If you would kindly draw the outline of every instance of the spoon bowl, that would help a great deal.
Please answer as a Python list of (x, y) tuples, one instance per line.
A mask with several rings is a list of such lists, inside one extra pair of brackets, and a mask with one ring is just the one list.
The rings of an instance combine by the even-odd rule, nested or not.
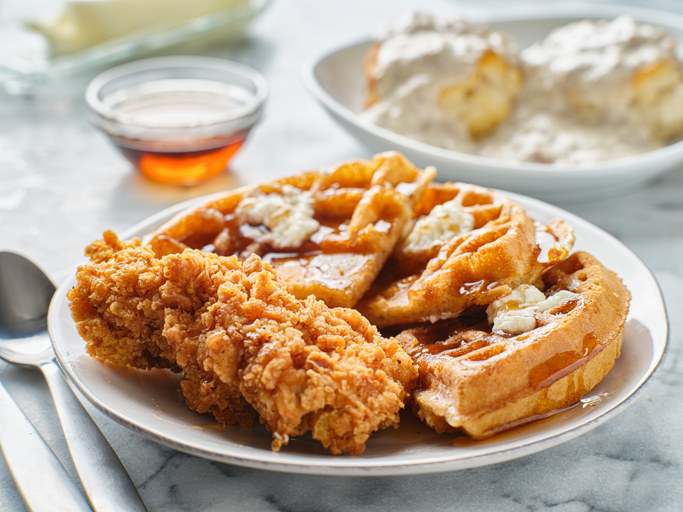
[(54, 359), (54, 353), (49, 339), (45, 334), (49, 304), (55, 291), (55, 286), (45, 273), (29, 260), (15, 253), (7, 252), (0, 252), (0, 358), (12, 363), (28, 366), (38, 365)]
[(130, 477), (111, 447), (64, 379), (61, 371), (55, 361), (55, 354), (46, 329), (48, 308), (55, 291), (55, 286), (43, 270), (23, 256), (10, 252), (0, 252), (0, 358), (12, 363), (40, 368), (50, 389), (73, 461), (93, 509), (98, 512), (123, 510), (141, 512), (146, 509)]
[(55, 286), (45, 273), (29, 260), (15, 253), (7, 252), (0, 252), (0, 339), (5, 340), (13, 338), (32, 336), (45, 330), (47, 321), (46, 314), (50, 302), (55, 290)]

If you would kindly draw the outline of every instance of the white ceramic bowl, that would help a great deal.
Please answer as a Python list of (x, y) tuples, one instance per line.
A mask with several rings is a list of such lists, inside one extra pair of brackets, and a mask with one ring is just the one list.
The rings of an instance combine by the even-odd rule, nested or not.
[[(611, 196), (641, 187), (653, 179), (680, 166), (683, 162), (683, 142), (678, 142), (657, 150), (627, 158), (577, 167), (554, 167), (547, 164), (510, 162), (461, 153), (425, 144), (377, 126), (359, 116), (366, 94), (366, 87), (362, 72), (362, 60), (373, 41), (368, 39), (323, 52), (305, 67), (305, 81), (311, 93), (343, 127), (374, 151), (399, 150), (419, 166), (436, 165), (440, 180), (456, 180), (515, 191), (555, 202), (590, 200)], [(538, 6), (495, 15), (486, 19), (471, 17), (472, 21), (486, 22), (516, 39), (522, 48), (546, 36), (553, 28), (586, 18), (610, 18), (629, 13), (637, 20), (661, 26), (683, 42), (683, 16), (672, 13), (619, 6), (593, 6), (547, 7)]]

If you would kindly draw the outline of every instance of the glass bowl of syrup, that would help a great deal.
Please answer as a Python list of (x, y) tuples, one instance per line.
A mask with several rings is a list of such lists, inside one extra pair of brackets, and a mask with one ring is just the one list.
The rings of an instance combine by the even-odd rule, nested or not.
[(260, 118), (267, 95), (267, 85), (262, 75), (247, 66), (217, 58), (186, 56), (147, 59), (125, 64), (106, 71), (94, 78), (86, 89), (85, 97), (92, 122), (105, 133), (126, 158), (147, 177), (158, 182), (186, 185), (196, 183), (224, 171), (232, 158), (242, 145), (250, 131)]

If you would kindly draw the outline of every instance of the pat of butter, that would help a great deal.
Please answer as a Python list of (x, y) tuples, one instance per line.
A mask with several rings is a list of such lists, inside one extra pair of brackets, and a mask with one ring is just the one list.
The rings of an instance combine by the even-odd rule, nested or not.
[(410, 232), (402, 244), (408, 250), (427, 250), (435, 243), (439, 242), (443, 243), (458, 235), (471, 231), (474, 226), (474, 217), (462, 207), (459, 197), (434, 207), (429, 214), (418, 219)]
[(488, 322), (493, 324), (492, 332), (505, 333), (515, 335), (530, 331), (536, 327), (535, 313), (542, 312), (555, 307), (566, 301), (578, 298), (578, 294), (565, 290), (560, 290), (548, 297), (534, 286), (525, 284), (517, 287), (509, 294), (495, 301), (487, 307)]
[(46, 38), (55, 57), (80, 51), (104, 42), (126, 36), (136, 32), (171, 28), (194, 18), (223, 10), (247, 2), (246, 0), (78, 0), (67, 2), (55, 18), (48, 21), (35, 20), (27, 23), (30, 28), (43, 34)]
[[(257, 242), (268, 243), (276, 248), (295, 248), (301, 246), (311, 235), (317, 231), (320, 225), (314, 218), (313, 200), (310, 195), (291, 185), (283, 185), (282, 193), (260, 194), (245, 198), (240, 202), (236, 210), (236, 215), (244, 222), (240, 227), (240, 234)], [(264, 232), (263, 227), (268, 228)]]

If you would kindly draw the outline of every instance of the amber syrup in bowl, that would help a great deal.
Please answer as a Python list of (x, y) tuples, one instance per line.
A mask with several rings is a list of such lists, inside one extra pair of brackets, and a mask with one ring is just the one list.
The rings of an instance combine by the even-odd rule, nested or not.
[(265, 81), (261, 75), (248, 67), (220, 59), (200, 57), (164, 57), (139, 61), (114, 68), (96, 77), (86, 89), (86, 100), (92, 121), (104, 132), (127, 159), (148, 178), (160, 182), (178, 184), (193, 184), (224, 171), (232, 158), (240, 148), (260, 116), (267, 93)]

